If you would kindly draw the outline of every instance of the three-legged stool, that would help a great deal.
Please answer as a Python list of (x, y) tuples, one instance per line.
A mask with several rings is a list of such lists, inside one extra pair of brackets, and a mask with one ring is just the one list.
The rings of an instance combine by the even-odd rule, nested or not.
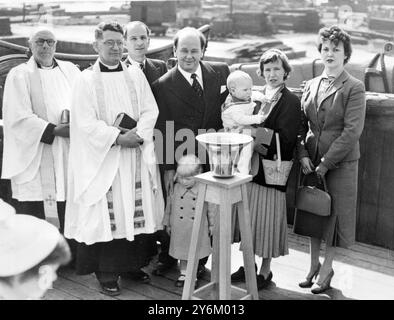
[[(196, 181), (200, 183), (196, 206), (194, 223), (190, 245), (186, 274), (186, 278), (183, 291), (182, 299), (202, 299), (198, 296), (205, 296), (208, 291), (213, 299), (227, 300), (232, 299), (258, 299), (256, 276), (254, 264), (255, 263), (252, 242), (250, 218), (246, 183), (252, 180), (252, 175), (247, 175), (237, 174), (231, 178), (214, 178), (212, 172), (206, 172), (195, 177)], [(207, 202), (219, 205), (220, 213), (216, 216), (213, 235), (213, 250), (212, 259), (211, 282), (200, 288), (194, 290), (198, 260), (197, 255), (200, 245), (202, 232), (200, 230), (203, 224), (203, 219), (207, 219)], [(246, 284), (246, 290), (231, 285), (231, 232), (232, 228), (231, 223), (232, 208), (233, 204), (237, 204), (237, 211), (240, 228), (243, 250), (243, 257), (245, 270)]]

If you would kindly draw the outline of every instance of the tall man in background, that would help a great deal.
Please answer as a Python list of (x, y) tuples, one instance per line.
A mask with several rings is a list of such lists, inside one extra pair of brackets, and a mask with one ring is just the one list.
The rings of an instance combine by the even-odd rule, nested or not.
[(166, 63), (162, 60), (147, 58), (146, 56), (150, 43), (150, 30), (146, 24), (142, 22), (138, 21), (129, 22), (125, 27), (124, 35), (128, 52), (128, 56), (125, 62), (128, 65), (133, 65), (135, 64), (140, 67), (143, 71), (150, 85), (156, 80), (168, 71), (167, 70)]
[[(128, 56), (125, 62), (128, 65), (136, 65), (142, 69), (150, 85), (167, 72), (166, 63), (162, 60), (146, 58), (146, 56), (150, 43), (150, 31), (148, 27), (145, 23), (138, 21), (129, 22), (125, 27), (124, 34), (128, 52)], [(152, 257), (157, 254), (157, 248), (156, 241), (160, 241), (161, 247), (158, 259), (158, 264), (154, 267), (153, 272), (156, 276), (162, 274), (176, 265), (177, 260), (168, 255), (170, 241), (170, 237), (165, 230), (159, 230), (151, 235), (141, 236), (140, 241), (145, 243), (141, 244), (148, 250), (148, 256)], [(163, 177), (161, 173), (161, 181)], [(165, 190), (163, 187), (163, 191), (165, 194)]]

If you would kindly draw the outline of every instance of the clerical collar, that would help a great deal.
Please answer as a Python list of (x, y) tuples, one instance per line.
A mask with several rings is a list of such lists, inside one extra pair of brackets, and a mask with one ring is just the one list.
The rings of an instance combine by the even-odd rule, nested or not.
[(140, 66), (141, 63), (142, 63), (145, 68), (146, 65), (146, 59), (143, 60), (143, 62), (139, 62), (136, 61), (129, 56), (128, 55), (127, 61), (128, 59), (129, 64), (133, 65)]
[(122, 67), (120, 62), (119, 61), (118, 65), (112, 66), (107, 65), (102, 62), (99, 60), (100, 71), (103, 72), (116, 72), (123, 71)]
[(37, 67), (40, 69), (46, 70), (53, 69), (58, 66), (58, 64), (54, 58), (53, 61), (52, 65), (48, 67), (44, 66), (43, 66), (38, 62), (36, 60)]

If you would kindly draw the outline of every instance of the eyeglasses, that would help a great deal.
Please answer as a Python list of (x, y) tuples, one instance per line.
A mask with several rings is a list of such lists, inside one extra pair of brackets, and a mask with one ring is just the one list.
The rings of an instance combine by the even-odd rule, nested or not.
[(56, 42), (56, 40), (50, 39), (40, 39), (42, 38), (38, 39), (34, 42), (39, 46), (43, 46), (45, 42), (46, 42), (49, 47), (53, 47)]
[(124, 44), (125, 43), (121, 40), (107, 40), (103, 42), (107, 47), (109, 47), (113, 48), (115, 45), (115, 44), (119, 47), (123, 46)]

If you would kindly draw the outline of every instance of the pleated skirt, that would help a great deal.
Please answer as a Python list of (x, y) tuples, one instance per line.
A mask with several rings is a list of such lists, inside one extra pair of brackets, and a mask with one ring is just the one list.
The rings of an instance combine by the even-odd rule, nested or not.
[[(251, 183), (247, 185), (249, 200), (249, 207), (250, 211), (253, 247), (255, 255), (264, 258), (274, 258), (288, 254), (287, 216), (286, 203), (286, 193), (275, 189), (259, 185), (255, 183)], [(242, 239), (240, 249), (242, 251)]]

